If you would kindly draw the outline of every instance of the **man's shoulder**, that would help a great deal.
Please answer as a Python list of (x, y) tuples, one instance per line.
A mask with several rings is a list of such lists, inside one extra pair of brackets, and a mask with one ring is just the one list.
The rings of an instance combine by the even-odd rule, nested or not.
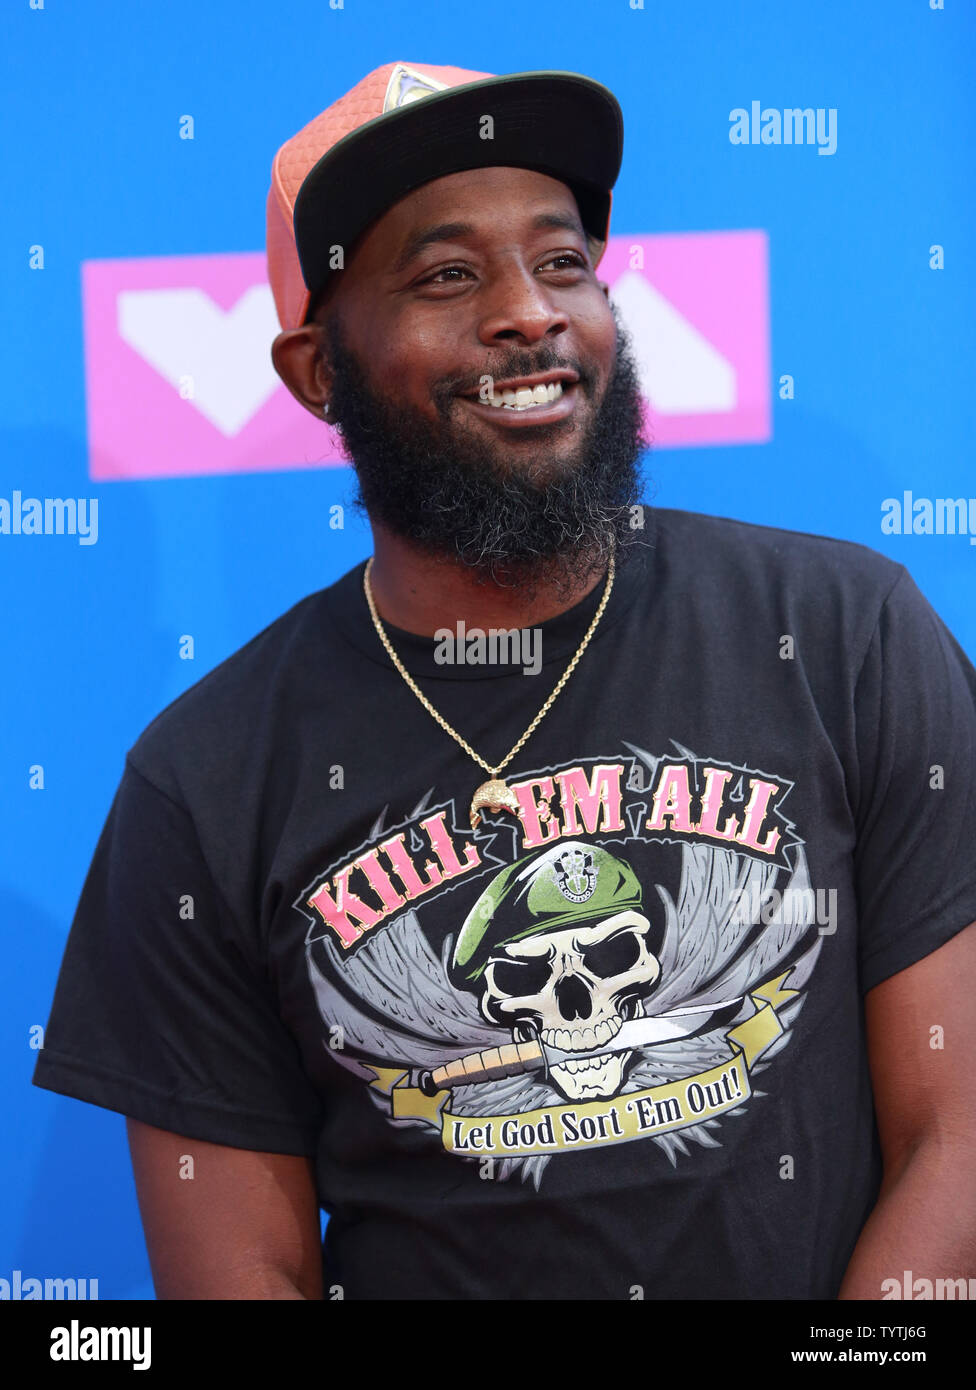
[(686, 510), (654, 508), (654, 532), (668, 546), (670, 554), (694, 570), (734, 583), (765, 584), (775, 581), (800, 597), (809, 592), (822, 600), (829, 592), (841, 589), (859, 594), (862, 603), (875, 599), (880, 604), (906, 571), (903, 566), (868, 545), (845, 539)]
[(148, 724), (128, 752), (127, 761), (145, 778), (176, 800), (182, 799), (182, 768), (227, 768), (230, 760), (256, 757), (260, 752), (258, 744), (277, 705), (300, 685), (303, 671), (307, 671), (313, 645), (320, 657), (322, 647), (334, 638), (328, 611), (328, 587), (305, 596), (170, 702)]

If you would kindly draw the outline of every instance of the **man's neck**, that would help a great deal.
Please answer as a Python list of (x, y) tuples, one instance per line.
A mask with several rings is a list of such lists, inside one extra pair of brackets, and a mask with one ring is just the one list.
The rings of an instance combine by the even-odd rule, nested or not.
[(382, 526), (373, 521), (374, 561), (369, 578), (378, 614), (384, 623), (411, 633), (431, 637), (439, 630), (463, 622), (467, 629), (507, 629), (531, 627), (555, 617), (582, 601), (595, 587), (605, 580), (605, 572), (592, 574), (567, 594), (541, 582), (531, 602), (519, 588), (477, 583), (472, 571), (460, 563), (444, 564), (428, 556)]

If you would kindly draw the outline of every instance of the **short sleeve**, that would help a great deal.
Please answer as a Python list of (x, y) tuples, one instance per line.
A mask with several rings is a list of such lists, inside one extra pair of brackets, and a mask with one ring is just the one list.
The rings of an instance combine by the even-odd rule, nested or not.
[(248, 1149), (315, 1155), (321, 1105), (303, 1069), (298, 1046), (275, 1010), (270, 984), (243, 947), (241, 935), (208, 871), (189, 812), (150, 783), (128, 759), (88, 871), (64, 952), (44, 1040), (35, 1065), (32, 1083), (189, 1137)]
[(862, 993), (937, 949), (976, 918), (976, 670), (956, 641), (904, 568), (883, 606), (855, 688), (855, 708), (859, 793), (856, 811), (855, 877), (859, 911), (859, 965)]

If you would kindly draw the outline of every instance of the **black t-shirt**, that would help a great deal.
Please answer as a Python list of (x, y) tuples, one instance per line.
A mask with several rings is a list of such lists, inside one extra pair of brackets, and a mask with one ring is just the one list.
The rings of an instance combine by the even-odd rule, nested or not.
[[(592, 641), (551, 709), (504, 771), (514, 806), (470, 808), (485, 773), (433, 719), (394, 669), (370, 621), (360, 566), (294, 607), (162, 711), (132, 747), (77, 908), (33, 1082), (194, 1139), (315, 1158), (320, 1202), (330, 1216), (323, 1251), (324, 1278), (350, 1298), (833, 1298), (878, 1191), (881, 1168), (865, 1041), (863, 993), (937, 948), (976, 918), (976, 671), (902, 566), (856, 544), (674, 510), (647, 510)], [(491, 766), (501, 761), (535, 716), (575, 652), (604, 592), (601, 582), (584, 601), (538, 628), (516, 652), (470, 633), (455, 645), (387, 628), (397, 653), (435, 708)]]

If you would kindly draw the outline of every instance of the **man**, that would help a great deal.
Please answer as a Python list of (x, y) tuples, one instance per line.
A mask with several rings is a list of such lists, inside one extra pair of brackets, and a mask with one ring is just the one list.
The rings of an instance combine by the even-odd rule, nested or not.
[[(607, 89), (574, 74), (492, 75), (396, 63), (372, 73), (278, 152), (269, 200), (269, 268), (281, 324), (273, 362), (298, 402), (342, 432), (374, 535), (372, 559), (305, 599), (163, 711), (132, 748), (73, 922), (35, 1083), (125, 1113), (156, 1290), (161, 1298), (880, 1298), (887, 1280), (974, 1276), (976, 1139), (965, 1069), (973, 1047), (976, 950), (976, 671), (900, 565), (851, 543), (637, 504), (641, 400), (630, 347), (596, 275), (623, 145), (619, 108)], [(320, 1251), (319, 1206), (331, 1217)]]

